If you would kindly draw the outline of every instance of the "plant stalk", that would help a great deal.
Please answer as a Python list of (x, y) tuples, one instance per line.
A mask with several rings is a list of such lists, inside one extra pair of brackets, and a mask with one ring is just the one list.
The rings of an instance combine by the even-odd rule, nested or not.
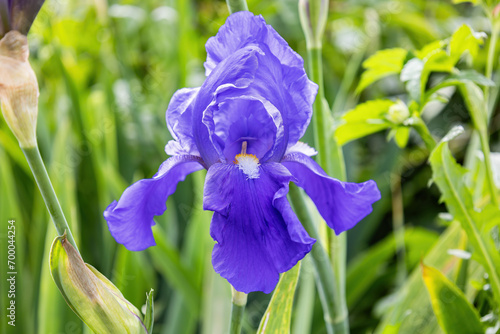
[[(495, 53), (498, 40), (499, 29), (498, 29), (494, 19), (488, 14), (491, 24), (491, 37), (488, 50), (487, 60), (485, 74), (486, 77), (492, 79), (493, 70), (495, 62)], [(490, 86), (485, 86), (484, 90), (485, 102), (489, 105)], [(491, 115), (492, 108), (488, 108), (488, 120)]]
[(427, 126), (423, 120), (419, 117), (415, 116), (411, 118), (411, 124), (414, 129), (415, 129), (422, 139), (423, 140), (426, 147), (429, 151), (429, 153), (433, 151), (436, 146), (436, 142), (434, 138), (432, 136)]
[[(329, 261), (329, 257), (323, 246), (317, 241), (312, 248), (311, 252), (319, 294), (323, 309), (326, 328), (328, 334), (341, 333), (336, 331), (336, 326), (334, 322), (337, 317), (342, 314), (337, 312), (336, 282), (337, 278), (334, 274), (333, 269)], [(319, 236), (315, 225), (308, 210), (301, 191), (295, 185), (290, 185), (289, 193), (289, 197), (294, 209), (295, 213), (310, 236), (318, 240)]]
[(240, 334), (241, 332), (243, 321), (244, 311), (246, 306), (247, 300), (247, 294), (240, 292), (236, 290), (232, 286), (232, 307), (231, 316), (230, 329), (229, 334)]
[(246, 1), (247, 0), (226, 0), (227, 5), (229, 9), (230, 14), (232, 14), (239, 11), (248, 11), (248, 7)]
[(47, 208), (55, 226), (57, 232), (59, 236), (63, 236), (66, 232), (67, 239), (78, 252), (78, 249), (66, 219), (54, 190), (46, 169), (38, 148), (38, 146), (29, 148), (22, 148), (24, 154), (30, 167)]
[(486, 176), (491, 198), (492, 203), (497, 207), (499, 206), (498, 197), (498, 191), (494, 181), (492, 170), (492, 165), (490, 155), (490, 150), (489, 145), (488, 136), (487, 132), (479, 132), (480, 141), (484, 157), (485, 166), (486, 172)]
[[(341, 147), (333, 140), (332, 129), (333, 124), (332, 116), (325, 98), (323, 76), (322, 48), (320, 46), (308, 48), (309, 64), (309, 73), (311, 80), (318, 84), (318, 93), (313, 108), (314, 139), (316, 147), (318, 151), (318, 163), (326, 170), (328, 174), (341, 180), (345, 181), (346, 177), (344, 160)], [(336, 333), (349, 334), (348, 311), (345, 294), (346, 260), (346, 253), (347, 243), (346, 232), (336, 236), (333, 230), (328, 229), (328, 249), (335, 277), (334, 310), (335, 317), (333, 319), (334, 326)]]

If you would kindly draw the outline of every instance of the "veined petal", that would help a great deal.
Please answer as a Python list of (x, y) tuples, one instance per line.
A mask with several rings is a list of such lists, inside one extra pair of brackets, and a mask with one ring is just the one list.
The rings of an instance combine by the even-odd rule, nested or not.
[(252, 44), (265, 44), (269, 46), (270, 50), (274, 56), (281, 60), (282, 64), (292, 67), (296, 67), (303, 68), (303, 59), (294, 51), (289, 47), (287, 42), (269, 25), (267, 25), (264, 19), (261, 15), (255, 17), (251, 12), (245, 11), (240, 11), (229, 16), (225, 23), (219, 30), (216, 36), (210, 38), (206, 43), (207, 59), (205, 63), (206, 73), (207, 77), (218, 64), (238, 50)]
[(261, 165), (259, 178), (250, 179), (234, 165), (217, 163), (211, 166), (206, 178), (204, 197), (204, 209), (215, 211), (211, 225), (211, 236), (217, 241), (212, 254), (214, 269), (234, 286), (236, 290), (248, 293), (254, 291), (272, 292), (279, 279), (279, 273), (289, 270), (310, 251), (315, 240), (309, 237), (287, 202), (288, 182), (294, 178), (280, 163), (268, 163)]
[(328, 176), (314, 160), (302, 153), (295, 152), (286, 155), (283, 159), (282, 163), (292, 174), (299, 181), (295, 183), (303, 188), (316, 205), (320, 213), (325, 220), (329, 227), (333, 228), (337, 235), (351, 228), (372, 211), (372, 204), (382, 198), (375, 182), (371, 180), (359, 184), (355, 183), (343, 182)]
[(151, 228), (155, 223), (153, 217), (163, 214), (166, 209), (166, 201), (169, 196), (174, 193), (178, 183), (184, 180), (187, 175), (203, 168), (201, 158), (194, 156), (175, 156), (166, 160), (160, 167), (157, 173), (150, 179), (144, 179), (136, 182), (126, 189), (118, 202), (115, 201), (108, 206), (104, 213), (104, 217), (107, 221), (110, 232), (117, 242), (122, 244), (128, 249), (134, 251), (139, 251), (155, 245)]
[(196, 146), (193, 134), (192, 125), (193, 107), (194, 101), (200, 88), (184, 88), (177, 91), (173, 96), (169, 104), (166, 114), (166, 118), (167, 126), (171, 134), (176, 140), (177, 144), (169, 143), (166, 148), (166, 153), (172, 156), (184, 151), (184, 154), (199, 155), (199, 152)]
[(270, 103), (265, 100), (261, 100), (257, 97), (240, 95), (238, 92), (234, 98), (232, 94), (216, 93), (215, 100), (204, 113), (203, 122), (206, 124), (210, 134), (210, 138), (220, 156), (225, 158), (225, 162), (233, 162), (236, 155), (241, 152), (243, 141), (247, 142), (247, 153), (255, 155), (260, 161), (265, 161), (266, 156), (272, 153), (276, 142), (276, 138), (282, 135), (281, 118), (279, 111)]
[(232, 56), (227, 58), (214, 70), (201, 87), (194, 104), (192, 123), (195, 141), (201, 157), (208, 167), (219, 161), (223, 158), (212, 144), (207, 126), (203, 122), (204, 112), (213, 103), (214, 93), (223, 91), (227, 89), (236, 90), (246, 87), (253, 81), (257, 67), (257, 61), (256, 54), (263, 52), (258, 48), (250, 46), (236, 51)]

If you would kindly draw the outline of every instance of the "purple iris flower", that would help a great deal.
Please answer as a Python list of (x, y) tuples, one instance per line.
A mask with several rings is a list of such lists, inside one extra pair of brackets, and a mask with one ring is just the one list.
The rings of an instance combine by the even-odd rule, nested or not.
[(5, 34), (11, 30), (16, 30), (26, 35), (30, 28), (45, 0), (0, 0), (0, 38), (2, 38)]
[(111, 203), (104, 213), (113, 237), (130, 250), (139, 251), (155, 244), (151, 228), (155, 224), (153, 217), (165, 213), (167, 197), (174, 193), (178, 182), (183, 181), (188, 174), (204, 168), (208, 170), (204, 188), (203, 208), (214, 212), (211, 224), (211, 236), (217, 243), (213, 249), (212, 260), (215, 270), (232, 284), (236, 290), (248, 293), (254, 291), (272, 292), (278, 281), (280, 273), (288, 271), (311, 250), (315, 240), (308, 235), (293, 211), (286, 197), (291, 181), (302, 187), (314, 202), (328, 225), (338, 234), (352, 227), (372, 211), (371, 204), (380, 199), (380, 193), (374, 180), (359, 184), (342, 182), (328, 176), (310, 156), (316, 153), (314, 149), (298, 141), (304, 134), (311, 118), (313, 102), (317, 92), (317, 85), (310, 81), (305, 72), (302, 60), (261, 16), (255, 16), (249, 12), (238, 12), (231, 15), (215, 37), (210, 38), (207, 43), (206, 80), (200, 88), (184, 88), (175, 93), (166, 112), (167, 125), (174, 139), (166, 145), (166, 153), (172, 156), (163, 163), (153, 178), (138, 181), (126, 189), (119, 201)]

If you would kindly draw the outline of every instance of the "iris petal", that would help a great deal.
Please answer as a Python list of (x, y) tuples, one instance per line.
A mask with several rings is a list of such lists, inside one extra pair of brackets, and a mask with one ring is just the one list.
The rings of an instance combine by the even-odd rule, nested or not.
[(303, 188), (316, 205), (320, 213), (328, 225), (334, 230), (337, 235), (355, 226), (359, 221), (372, 212), (372, 204), (382, 198), (375, 182), (371, 180), (363, 183), (356, 183), (342, 182), (327, 175), (316, 162), (306, 155), (301, 153), (296, 152), (285, 155), (282, 163), (292, 174), (298, 180), (297, 185)]
[(155, 245), (151, 227), (155, 224), (153, 218), (164, 213), (167, 208), (166, 203), (167, 197), (174, 193), (178, 182), (183, 181), (188, 174), (202, 169), (201, 161), (198, 157), (192, 156), (175, 156), (166, 160), (160, 167), (157, 173), (150, 179), (143, 179), (133, 184), (124, 191), (119, 201), (111, 203), (105, 211), (104, 216), (108, 223), (109, 230), (117, 242), (122, 244), (128, 249), (134, 251), (139, 251)]
[(268, 26), (262, 16), (254, 16), (251, 12), (241, 11), (231, 15), (220, 29), (216, 36), (209, 39), (206, 44), (207, 56), (207, 60), (205, 63), (206, 73), (207, 77), (217, 65), (236, 51), (249, 45), (262, 43), (268, 45), (273, 55), (281, 60), (283, 64), (292, 67), (296, 67), (303, 68), (303, 59), (294, 51), (289, 47), (287, 42), (269, 25)]
[(214, 101), (214, 95), (228, 90), (235, 91), (249, 85), (253, 81), (257, 67), (256, 53), (263, 52), (259, 49), (251, 46), (239, 50), (233, 54), (230, 58), (225, 59), (211, 74), (206, 80), (200, 89), (194, 105), (192, 123), (195, 141), (200, 154), (207, 166), (210, 166), (223, 158), (212, 144), (207, 126), (203, 122), (204, 112)]
[(168, 155), (176, 155), (181, 153), (195, 155), (199, 155), (199, 152), (196, 146), (192, 132), (192, 122), (193, 104), (199, 90), (199, 88), (184, 88), (177, 91), (173, 96), (169, 104), (166, 114), (166, 120), (169, 131), (176, 140), (176, 143), (172, 142), (167, 145), (165, 150)]
[(211, 225), (211, 236), (218, 242), (214, 247), (212, 258), (214, 269), (231, 283), (236, 290), (248, 293), (254, 291), (272, 292), (279, 279), (279, 273), (289, 270), (310, 251), (315, 240), (309, 237), (287, 202), (288, 184), (294, 177), (279, 163), (268, 163), (260, 166), (260, 177), (256, 179), (249, 179), (233, 164), (215, 164), (209, 169), (205, 185), (204, 200), (204, 209), (215, 211)]
[(241, 152), (243, 140), (247, 142), (247, 153), (255, 155), (261, 162), (273, 150), (278, 132), (281, 118), (279, 112), (272, 104), (267, 101), (250, 96), (226, 97), (225, 93), (215, 97), (215, 102), (205, 111), (203, 121), (207, 125), (210, 135), (211, 140), (220, 155), (225, 157), (225, 162), (233, 162), (236, 155)]

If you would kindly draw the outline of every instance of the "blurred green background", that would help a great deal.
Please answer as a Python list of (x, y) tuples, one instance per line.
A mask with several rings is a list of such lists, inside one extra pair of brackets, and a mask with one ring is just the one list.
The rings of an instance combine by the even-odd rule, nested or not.
[[(107, 205), (119, 197), (126, 187), (140, 178), (151, 177), (166, 158), (164, 146), (171, 137), (165, 125), (165, 111), (172, 95), (178, 88), (199, 86), (204, 80), (205, 41), (216, 33), (229, 14), (225, 1), (150, 0), (122, 1), (107, 0), (80, 1), (47, 0), (29, 35), (32, 66), (37, 74), (41, 92), (38, 125), (39, 146), (65, 213), (79, 242), (83, 258), (112, 280), (128, 300), (140, 308), (150, 287), (155, 290), (155, 333), (225, 333), (229, 320), (230, 286), (214, 272), (210, 260), (213, 243), (209, 235), (210, 212), (202, 212), (201, 205), (204, 171), (189, 176), (167, 203), (168, 211), (157, 219), (155, 234), (158, 246), (138, 253), (128, 251), (111, 237), (102, 214)], [(349, 181), (376, 180), (384, 198), (375, 204), (373, 213), (349, 232), (347, 295), (352, 333), (370, 333), (394, 316), (407, 320), (408, 333), (430, 333), (439, 331), (425, 295), (396, 315), (392, 310), (405, 296), (401, 291), (405, 278), (426, 254), (446, 264), (448, 243), (460, 244), (462, 238), (456, 228), (438, 239), (447, 222), (436, 218), (445, 207), (437, 204), (440, 192), (427, 184), (431, 172), (418, 137), (412, 135), (410, 146), (403, 152), (392, 142), (387, 143), (383, 133), (344, 146)], [(323, 51), (327, 99), (337, 115), (365, 100), (386, 96), (398, 98), (405, 90), (396, 78), (384, 79), (358, 95), (354, 93), (361, 71), (361, 62), (377, 50), (393, 47), (417, 49), (432, 41), (448, 37), (460, 24), (467, 23), (477, 31), (489, 31), (489, 23), (479, 10), (469, 4), (452, 5), (450, 1), (351, 1), (332, 1)], [(7, 328), (3, 306), (0, 327), (1, 333), (84, 333), (86, 329), (65, 303), (50, 276), (48, 268), (48, 251), (56, 234), (24, 157), (4, 120), (0, 118), (0, 215), (1, 255), (6, 249), (7, 220), (15, 218), (17, 230), (17, 327)], [(305, 58), (306, 53), (304, 37), (298, 20), (297, 1), (283, 0), (265, 1), (249, 0), (249, 10), (261, 15)], [(306, 257), (303, 263), (295, 304), (292, 333), (324, 333), (323, 314), (315, 290), (312, 266)], [(431, 132), (441, 138), (453, 125), (470, 123), (460, 98), (454, 95), (441, 111), (429, 117)], [(252, 293), (249, 298), (244, 327), (244, 333), (255, 333), (271, 295)], [(404, 214), (406, 230), (406, 253), (401, 267), (393, 235), (393, 221)], [(492, 122), (492, 151), (500, 151), (500, 117), (495, 115)], [(5, 302), (6, 260), (0, 258), (2, 298)], [(483, 73), (487, 49), (482, 49), (474, 67)], [(466, 141), (454, 143), (459, 161), (464, 153)], [(309, 131), (304, 141), (313, 144)]]

